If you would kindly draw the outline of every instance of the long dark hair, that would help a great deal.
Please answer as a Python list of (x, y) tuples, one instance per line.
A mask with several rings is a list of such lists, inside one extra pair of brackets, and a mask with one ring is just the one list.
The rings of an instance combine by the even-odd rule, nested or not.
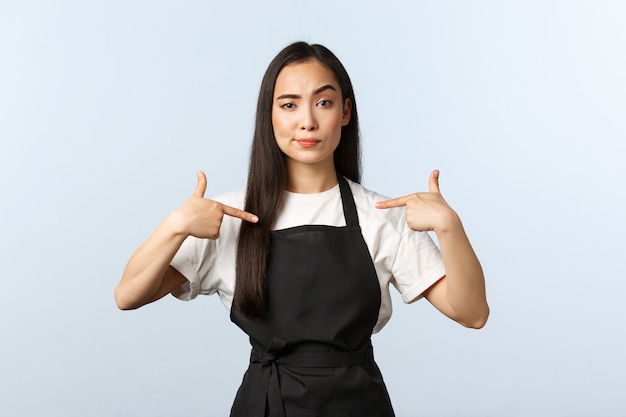
[(287, 169), (285, 157), (277, 145), (273, 130), (272, 119), (273, 97), (276, 80), (281, 70), (289, 64), (315, 60), (329, 68), (334, 74), (341, 88), (343, 104), (349, 98), (352, 103), (351, 116), (348, 124), (342, 127), (340, 142), (334, 153), (335, 168), (338, 173), (356, 182), (360, 182), (360, 145), (357, 109), (351, 81), (344, 67), (335, 55), (323, 45), (296, 42), (283, 49), (272, 61), (266, 71), (262, 81), (257, 106), (256, 123), (251, 150), (245, 205), (245, 210), (257, 215), (261, 221), (255, 224), (243, 221), (241, 227), (238, 242), (236, 262), (236, 276), (235, 303), (240, 312), (247, 317), (256, 318), (264, 316), (266, 309), (267, 284), (266, 279), (266, 270), (270, 244), (270, 232), (275, 220), (287, 182)]

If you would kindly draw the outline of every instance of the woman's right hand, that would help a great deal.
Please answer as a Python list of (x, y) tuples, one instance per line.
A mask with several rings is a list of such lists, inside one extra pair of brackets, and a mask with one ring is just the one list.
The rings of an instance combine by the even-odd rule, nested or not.
[(173, 223), (175, 224), (177, 233), (194, 236), (198, 238), (218, 239), (223, 216), (227, 215), (238, 218), (248, 222), (257, 223), (259, 219), (256, 215), (247, 212), (209, 199), (204, 198), (207, 185), (207, 180), (205, 174), (200, 170), (197, 175), (197, 183), (196, 188), (192, 196), (180, 207), (171, 214)]
[(199, 238), (218, 239), (224, 214), (251, 222), (258, 222), (257, 216), (239, 209), (235, 208), (204, 198), (207, 184), (206, 175), (202, 172), (198, 172), (198, 180), (196, 188), (192, 196), (180, 207), (169, 214), (165, 220), (145, 242), (137, 249), (128, 262), (124, 271), (120, 282), (115, 289), (115, 297), (118, 307), (123, 310), (134, 309), (158, 299), (186, 282), (186, 278), (179, 272), (169, 265), (186, 238), (191, 235)]

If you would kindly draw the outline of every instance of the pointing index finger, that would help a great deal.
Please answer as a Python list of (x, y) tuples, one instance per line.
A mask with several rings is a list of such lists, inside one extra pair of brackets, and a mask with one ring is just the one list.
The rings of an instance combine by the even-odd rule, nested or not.
[(222, 204), (224, 214), (244, 220), (253, 223), (257, 223), (259, 220), (257, 216), (251, 213), (226, 205)]
[(383, 209), (399, 207), (401, 207), (405, 206), (407, 202), (411, 197), (413, 195), (408, 195), (406, 196), (397, 198), (379, 202), (376, 203), (376, 208)]

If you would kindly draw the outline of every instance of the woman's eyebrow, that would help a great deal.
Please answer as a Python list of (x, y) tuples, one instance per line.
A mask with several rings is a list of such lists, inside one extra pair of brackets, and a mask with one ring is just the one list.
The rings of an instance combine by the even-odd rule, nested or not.
[(337, 91), (335, 87), (333, 85), (329, 84), (328, 84), (316, 89), (313, 93), (313, 95), (316, 95), (324, 91), (329, 89), (335, 91), (335, 92)]
[[(337, 91), (335, 87), (331, 84), (327, 84), (314, 90), (312, 95), (316, 95), (326, 90), (330, 90)], [(301, 98), (301, 96), (297, 94), (293, 94), (287, 93), (276, 97), (276, 100), (287, 99), (297, 99)]]

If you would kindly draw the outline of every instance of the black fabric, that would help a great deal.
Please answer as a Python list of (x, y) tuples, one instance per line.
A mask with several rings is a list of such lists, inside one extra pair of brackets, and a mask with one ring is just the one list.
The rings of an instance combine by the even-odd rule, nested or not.
[(393, 417), (394, 413), (380, 372), (374, 361), (370, 338), (378, 317), (381, 299), (380, 285), (366, 244), (361, 234), (355, 203), (348, 182), (340, 176), (339, 184), (346, 223), (345, 227), (306, 225), (272, 232), (270, 255), (268, 266), (268, 311), (264, 320), (251, 320), (241, 315), (234, 304), (231, 309), (231, 320), (250, 336), (252, 348), (250, 364), (231, 410), (231, 417), (310, 417), (314, 416), (335, 417)]

